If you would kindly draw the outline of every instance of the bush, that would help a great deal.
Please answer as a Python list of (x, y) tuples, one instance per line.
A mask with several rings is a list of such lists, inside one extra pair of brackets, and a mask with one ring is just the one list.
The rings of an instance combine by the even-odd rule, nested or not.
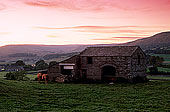
[(158, 72), (158, 71), (157, 67), (150, 67), (149, 69), (149, 73), (152, 74), (157, 74)]
[(157, 67), (152, 67), (148, 69), (150, 70), (146, 73), (148, 74), (153, 75), (170, 75), (170, 72), (166, 71), (158, 71)]
[(117, 77), (116, 82), (117, 83), (130, 83), (130, 81), (129, 80), (122, 77)]
[(47, 69), (48, 68), (48, 64), (44, 62), (46, 61), (42, 60), (39, 60), (41, 61), (37, 61), (36, 64), (36, 70), (40, 70)]
[(8, 80), (25, 80), (23, 81), (27, 80), (31, 80), (27, 77), (26, 76), (26, 72), (24, 71), (19, 71), (17, 72), (11, 72), (7, 73), (4, 77)]
[(135, 83), (140, 83), (147, 82), (149, 80), (145, 77), (137, 76), (133, 78), (132, 77), (132, 82)]

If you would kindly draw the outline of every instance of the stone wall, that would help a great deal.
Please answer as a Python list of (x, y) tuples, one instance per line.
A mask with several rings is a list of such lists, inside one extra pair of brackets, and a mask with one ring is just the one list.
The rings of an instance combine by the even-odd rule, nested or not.
[[(131, 75), (128, 77), (131, 78), (138, 76), (142, 76), (142, 77), (146, 76), (145, 71), (146, 73), (147, 61), (146, 57), (143, 51), (139, 48), (133, 53), (131, 61)], [(138, 61), (139, 55), (140, 57), (140, 64)]]
[(54, 65), (48, 68), (48, 72), (49, 78), (50, 81), (54, 80), (54, 79), (60, 71), (59, 70), (59, 65), (57, 64), (55, 65)]
[[(116, 69), (116, 73), (115, 77), (123, 77), (127, 79), (131, 79), (136, 76), (145, 76), (146, 66), (146, 57), (143, 51), (139, 48), (131, 55), (133, 56), (92, 56), (92, 64), (88, 64), (87, 61), (87, 56), (83, 56), (77, 55), (70, 58), (66, 60), (61, 62), (62, 63), (70, 63), (75, 64), (74, 69), (74, 71), (73, 71), (76, 76), (82, 77), (83, 73), (83, 71), (86, 71), (87, 77), (87, 78), (97, 80), (101, 80), (102, 76), (102, 68), (105, 66), (112, 66)], [(52, 80), (53, 77), (56, 77), (58, 73), (62, 73), (60, 71), (60, 66), (58, 65), (56, 65), (49, 68), (48, 71)], [(138, 59), (140, 55), (140, 65)]]
[[(59, 63), (66, 63), (75, 64), (74, 69), (72, 72), (72, 75), (75, 75), (73, 76), (78, 75), (79, 77), (80, 73), (79, 70), (80, 72), (80, 67), (81, 63), (80, 65), (80, 60), (79, 56), (76, 55), (68, 59), (61, 62)], [(57, 65), (54, 65), (48, 68), (49, 79), (52, 80), (56, 77), (59, 75), (57, 74), (61, 74), (61, 66), (58, 65), (60, 64), (55, 64)]]
[(101, 80), (102, 68), (102, 67), (106, 66), (110, 65), (108, 66), (113, 66), (116, 70), (116, 77), (123, 77), (127, 78), (127, 77), (130, 72), (131, 58), (129, 57), (92, 57), (93, 61), (93, 63), (91, 64), (87, 64), (87, 57), (81, 57), (81, 63), (82, 69), (86, 69), (87, 71), (87, 78), (99, 80)]

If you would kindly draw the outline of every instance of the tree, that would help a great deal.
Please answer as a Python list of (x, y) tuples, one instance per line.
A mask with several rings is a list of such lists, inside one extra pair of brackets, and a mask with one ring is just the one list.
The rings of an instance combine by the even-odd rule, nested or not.
[(157, 67), (150, 67), (149, 70), (149, 74), (153, 75), (154, 74), (158, 74), (158, 71)]
[(156, 56), (151, 56), (150, 60), (150, 64), (154, 66), (158, 66), (162, 65), (162, 64), (164, 60), (162, 57)]
[(30, 65), (26, 65), (23, 67), (25, 71), (35, 70), (34, 69), (34, 67)]
[(40, 70), (47, 69), (48, 68), (48, 64), (47, 63), (46, 64), (44, 60), (40, 60), (36, 62), (36, 70)]
[(18, 60), (15, 64), (15, 66), (24, 66), (25, 64), (22, 60)]
[(20, 71), (16, 72), (11, 72), (7, 73), (4, 77), (8, 80), (31, 80), (27, 77), (26, 76), (26, 72), (24, 71)]
[(52, 66), (57, 64), (57, 62), (55, 61), (51, 61), (49, 64), (49, 66)]

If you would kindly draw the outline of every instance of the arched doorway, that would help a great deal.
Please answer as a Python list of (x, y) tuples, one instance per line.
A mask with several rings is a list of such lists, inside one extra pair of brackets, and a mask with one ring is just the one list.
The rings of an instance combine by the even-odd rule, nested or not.
[(110, 82), (115, 80), (116, 72), (116, 71), (115, 67), (108, 65), (103, 67), (102, 68), (102, 75), (101, 73), (102, 77), (102, 81), (105, 82)]

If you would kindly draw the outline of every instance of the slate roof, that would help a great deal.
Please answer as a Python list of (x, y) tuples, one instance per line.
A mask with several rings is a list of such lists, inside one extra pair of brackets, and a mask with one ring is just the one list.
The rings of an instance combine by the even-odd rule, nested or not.
[(98, 47), (89, 47), (85, 49), (85, 50), (80, 53), (80, 56), (130, 56), (135, 52), (138, 47), (139, 49), (139, 46), (100, 46)]

